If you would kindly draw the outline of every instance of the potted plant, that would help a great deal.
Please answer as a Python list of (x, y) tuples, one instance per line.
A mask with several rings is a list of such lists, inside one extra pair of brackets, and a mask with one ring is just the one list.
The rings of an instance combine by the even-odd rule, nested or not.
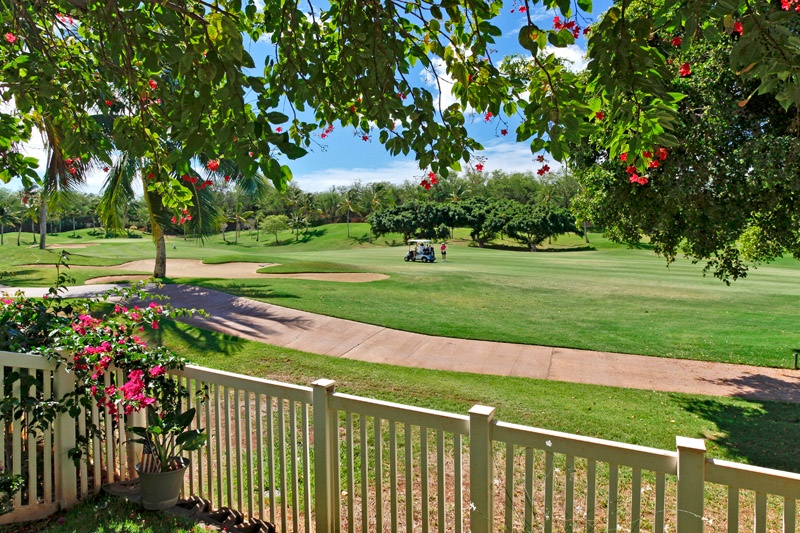
[(206, 443), (206, 436), (203, 429), (189, 429), (197, 411), (193, 408), (182, 412), (174, 410), (158, 413), (151, 404), (147, 409), (147, 426), (136, 426), (128, 429), (138, 437), (130, 441), (143, 444), (142, 460), (136, 467), (141, 483), (141, 493), (143, 508), (151, 510), (168, 509), (177, 503), (185, 472), (189, 464), (189, 459), (180, 455), (184, 451), (198, 450)]
[[(97, 405), (102, 419), (87, 426), (87, 434), (69, 454), (75, 461), (92, 456), (86, 453), (93, 438), (105, 439), (105, 427), (116, 427), (116, 419), (147, 409), (146, 426), (135, 429), (134, 435), (149, 448), (158, 472), (140, 472), (140, 476), (149, 473), (179, 473), (177, 496), (188, 462), (180, 458), (181, 452), (199, 449), (206, 441), (203, 429), (189, 429), (196, 414), (195, 409), (180, 411), (191, 392), (169, 373), (185, 367), (186, 359), (146, 338), (147, 331), (159, 330), (161, 320), (178, 316), (207, 315), (201, 310), (174, 308), (139, 287), (110, 291), (99, 298), (76, 301), (61, 299), (60, 284), (39, 301), (21, 293), (11, 296), (0, 294), (0, 350), (38, 353), (56, 361), (75, 377), (75, 389), (55, 401), (37, 394), (15, 400), (3, 399), (0, 419), (11, 416), (16, 420), (26, 420), (28, 432), (49, 428), (60, 413), (67, 413), (76, 418), (85, 410)], [(19, 374), (6, 376), (5, 386), (22, 379)], [(205, 399), (205, 391), (198, 391), (199, 400)], [(115, 305), (108, 302), (110, 297), (115, 297)]]

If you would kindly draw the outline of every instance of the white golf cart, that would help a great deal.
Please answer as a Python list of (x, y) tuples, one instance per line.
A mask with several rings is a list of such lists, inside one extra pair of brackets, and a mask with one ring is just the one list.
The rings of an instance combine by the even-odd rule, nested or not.
[(436, 259), (434, 248), (431, 240), (425, 239), (410, 239), (408, 242), (409, 248), (407, 253), (404, 258), (405, 262), (414, 261), (420, 261), (424, 263), (434, 262)]

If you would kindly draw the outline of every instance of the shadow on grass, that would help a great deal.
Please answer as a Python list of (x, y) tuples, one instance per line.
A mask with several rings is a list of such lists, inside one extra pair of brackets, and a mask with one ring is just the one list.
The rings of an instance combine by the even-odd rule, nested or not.
[[(246, 341), (238, 337), (224, 334), (202, 328), (202, 322), (194, 322), (198, 327), (186, 329), (179, 327), (175, 321), (170, 320), (163, 322), (158, 330), (153, 331), (151, 335), (156, 342), (161, 344), (166, 333), (174, 339), (178, 339), (189, 346), (197, 346), (197, 351), (217, 353), (230, 356), (240, 353), (246, 346)], [(188, 359), (192, 359), (191, 354), (185, 354)]]
[(771, 402), (754, 402), (748, 406), (720, 402), (713, 399), (687, 398), (678, 402), (689, 412), (697, 415), (715, 424), (722, 435), (710, 439), (715, 445), (725, 449), (730, 456), (740, 458), (750, 464), (794, 472), (800, 472), (800, 457), (796, 452), (797, 436), (800, 432), (800, 405), (791, 403)]
[(551, 253), (574, 252), (596, 251), (596, 247), (590, 245), (548, 248), (537, 248), (537, 252), (531, 252), (529, 247), (522, 245), (496, 244), (488, 243), (483, 246), (483, 248), (487, 249), (509, 251), (535, 253)]
[[(241, 283), (227, 283), (224, 289), (225, 292), (238, 296), (256, 299), (297, 299), (300, 297), (295, 294), (283, 292), (278, 292), (267, 286), (254, 286)], [(212, 284), (206, 287), (217, 289)], [(203, 285), (200, 283), (194, 283), (197, 285)]]

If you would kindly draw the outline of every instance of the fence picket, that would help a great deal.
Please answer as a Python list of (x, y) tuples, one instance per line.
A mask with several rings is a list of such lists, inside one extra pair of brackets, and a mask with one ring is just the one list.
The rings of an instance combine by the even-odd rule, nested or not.
[(632, 469), (631, 492), (631, 509), (630, 514), (631, 518), (630, 525), (630, 533), (639, 533), (641, 525), (641, 502), (642, 478), (641, 469), (637, 468)]
[(394, 420), (389, 420), (389, 439), (388, 443), (389, 449), (389, 477), (390, 499), (390, 527), (391, 533), (398, 533), (398, 492), (397, 488), (398, 484), (397, 460), (397, 445), (396, 424)]
[(574, 458), (571, 454), (566, 457), (565, 476), (565, 497), (564, 508), (565, 522), (564, 527), (565, 533), (573, 533), (574, 509), (574, 494), (575, 472), (575, 465)]
[[(514, 478), (515, 448), (512, 443), (507, 443), (505, 454), (505, 491), (504, 498), (505, 502), (504, 507), (505, 533), (513, 533), (514, 529), (513, 517), (514, 505)], [(528, 511), (527, 502), (528, 496), (526, 492), (525, 522), (526, 532), (529, 531), (528, 526)], [(526, 481), (528, 478), (526, 471)]]
[(355, 492), (355, 474), (354, 451), (353, 418), (352, 413), (347, 412), (345, 422), (346, 452), (347, 478), (347, 505), (348, 533), (354, 533), (355, 529), (355, 502), (354, 498)]
[(596, 495), (596, 461), (590, 458), (587, 462), (587, 481), (586, 504), (587, 511), (586, 526), (586, 532), (591, 533), (595, 531)]
[(767, 530), (766, 525), (767, 503), (766, 493), (757, 492), (755, 496), (756, 499), (755, 504), (754, 529), (754, 533), (766, 533)]
[(739, 489), (735, 487), (728, 487), (728, 498), (727, 521), (727, 529), (728, 533), (738, 533), (739, 529)]

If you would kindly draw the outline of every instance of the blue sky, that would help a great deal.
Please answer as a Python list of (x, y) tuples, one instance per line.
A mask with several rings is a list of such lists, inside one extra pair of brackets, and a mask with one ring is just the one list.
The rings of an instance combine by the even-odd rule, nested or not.
[[(364, 141), (351, 130), (335, 124), (336, 128), (324, 141), (324, 145), (315, 146), (307, 156), (289, 163), (293, 171), (293, 183), (309, 193), (323, 191), (335, 186), (347, 186), (357, 181), (364, 183), (383, 181), (399, 184), (405, 181), (418, 181), (426, 172), (418, 168), (413, 157), (390, 156), (376, 140)], [(503, 126), (493, 121), (485, 122), (482, 115), (476, 115), (467, 121), (470, 134), (484, 146), (485, 150), (477, 155), (484, 157), (484, 172), (502, 170), (510, 172), (536, 170), (528, 144), (515, 142), (513, 133), (516, 126), (513, 119), (508, 122), (509, 135), (504, 137), (498, 133)], [(526, 22), (526, 16), (518, 11), (519, 3), (507, 1), (503, 11), (495, 22), (504, 32), (497, 40), (493, 59), (496, 65), (507, 55), (524, 52), (518, 44), (517, 37), (519, 30)], [(572, 62), (576, 71), (584, 67), (583, 56), (586, 41), (581, 37), (576, 44), (564, 49), (551, 49), (554, 53)], [(535, 6), (531, 12), (532, 19), (544, 27), (549, 27), (556, 12), (544, 10), (541, 6)], [(89, 176), (83, 192), (98, 193), (106, 174), (99, 171)], [(36, 139), (28, 146), (27, 153), (44, 161), (43, 145)], [(264, 43), (253, 43), (251, 50), (257, 64), (262, 61), (268, 45)], [(437, 98), (438, 89), (425, 79), (424, 72), (416, 73), (420, 86), (427, 86)], [(609, 0), (602, 0), (593, 11), (599, 14), (610, 6)], [(446, 102), (450, 96), (444, 83), (442, 97)], [(19, 183), (13, 182), (5, 187), (19, 188)], [(587, 25), (587, 20), (578, 20), (581, 26)], [(547, 161), (553, 169), (558, 167), (551, 161)]]

